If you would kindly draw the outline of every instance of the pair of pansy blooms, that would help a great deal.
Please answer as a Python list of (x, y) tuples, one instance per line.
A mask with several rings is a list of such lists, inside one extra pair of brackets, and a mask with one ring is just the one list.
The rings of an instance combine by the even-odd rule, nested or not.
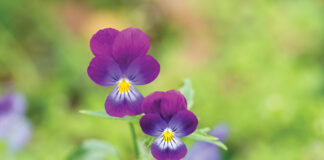
[(133, 85), (144, 85), (153, 81), (158, 75), (160, 71), (160, 64), (151, 56), (146, 54), (150, 47), (150, 41), (148, 36), (140, 30), (135, 28), (130, 28), (120, 31), (111, 28), (107, 28), (98, 31), (90, 40), (90, 47), (95, 57), (92, 60), (88, 68), (88, 76), (96, 83), (103, 86), (115, 86), (108, 96), (105, 103), (105, 108), (108, 115), (118, 117), (139, 115), (143, 113), (145, 114), (140, 121), (140, 125), (144, 133), (157, 137), (151, 146), (152, 155), (157, 159), (162, 160), (177, 160), (185, 157), (187, 150), (186, 145), (178, 138), (187, 136), (195, 131), (198, 125), (198, 121), (195, 115), (191, 111), (187, 110), (187, 103), (185, 98), (180, 92), (173, 90), (165, 92), (155, 92), (149, 95), (145, 98)]

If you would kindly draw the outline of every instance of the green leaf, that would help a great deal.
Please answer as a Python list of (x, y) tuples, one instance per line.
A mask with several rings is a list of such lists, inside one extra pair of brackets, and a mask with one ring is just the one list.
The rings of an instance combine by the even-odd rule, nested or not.
[(194, 91), (192, 87), (192, 83), (190, 79), (184, 79), (184, 85), (179, 89), (180, 91), (185, 97), (187, 101), (188, 105), (188, 109), (191, 109), (194, 103), (193, 99), (194, 97)]
[(91, 139), (83, 142), (82, 145), (77, 148), (67, 159), (68, 160), (90, 160), (88, 159), (95, 160), (105, 160), (109, 158), (110, 159), (120, 159), (120, 157), (118, 151), (110, 144), (106, 142), (101, 141), (99, 140)]
[(209, 135), (208, 134), (208, 133), (211, 129), (207, 127), (206, 128), (202, 128), (197, 130), (199, 132), (203, 134)]
[(202, 129), (196, 130), (195, 132), (188, 136), (186, 137), (188, 138), (199, 141), (202, 141), (209, 142), (216, 145), (221, 148), (225, 150), (227, 150), (227, 149), (226, 145), (222, 143), (222, 142), (218, 140), (218, 138), (208, 135), (208, 133), (210, 129), (208, 128), (204, 128)]
[(152, 160), (154, 159), (151, 154), (150, 150), (150, 146), (153, 141), (154, 141), (155, 137), (153, 137), (149, 136), (149, 137), (143, 140), (141, 140), (137, 141), (139, 142), (139, 146), (140, 154), (139, 160)]
[(83, 110), (78, 111), (83, 114), (84, 114), (96, 117), (109, 119), (113, 120), (117, 120), (132, 121), (138, 122), (140, 119), (140, 117), (138, 116), (125, 116), (121, 118), (117, 117), (113, 117), (109, 115), (104, 111), (103, 110), (99, 111), (95, 111)]

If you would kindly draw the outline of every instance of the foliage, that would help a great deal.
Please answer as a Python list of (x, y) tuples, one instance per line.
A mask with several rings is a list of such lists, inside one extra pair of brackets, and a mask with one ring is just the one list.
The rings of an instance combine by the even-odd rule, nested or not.
[(99, 87), (89, 79), (86, 72), (87, 66), (92, 56), (89, 47), (89, 38), (99, 28), (112, 26), (121, 29), (131, 26), (142, 28), (150, 35), (152, 46), (149, 51), (150, 55), (158, 59), (163, 68), (158, 78), (152, 84), (137, 87), (145, 96), (157, 89), (166, 90), (177, 88), (182, 78), (189, 77), (195, 90), (194, 106), (191, 110), (199, 117), (199, 128), (209, 127), (225, 121), (232, 131), (226, 144), (230, 150), (223, 152), (225, 160), (235, 160), (239, 159), (252, 160), (294, 160), (323, 159), (324, 141), (324, 124), (324, 89), (323, 62), (324, 18), (322, 2), (317, 0), (306, 0), (302, 1), (284, 0), (268, 1), (264, 0), (240, 1), (215, 0), (183, 1), (183, 4), (145, 1), (116, 3), (111, 0), (103, 4), (97, 0), (69, 1), (43, 1), (39, 0), (25, 1), (0, 0), (0, 71), (1, 91), (9, 82), (19, 91), (24, 92), (28, 101), (28, 117), (34, 124), (34, 135), (29, 145), (14, 158), (18, 160), (32, 160), (36, 159), (57, 160), (66, 158), (82, 140), (92, 138), (103, 139), (118, 148), (122, 159), (134, 159), (134, 154), (130, 154), (129, 127), (118, 121), (87, 117), (79, 113), (78, 110), (95, 111), (103, 110), (106, 97), (111, 88)]
[(192, 134), (187, 137), (195, 140), (198, 141), (203, 141), (211, 143), (216, 145), (221, 148), (225, 150), (227, 150), (227, 148), (225, 144), (224, 144), (220, 141), (219, 141), (217, 137), (209, 136), (207, 132), (211, 129), (207, 128), (202, 128), (204, 129), (198, 129)]
[(125, 116), (121, 118), (109, 116), (106, 112), (102, 110), (103, 111), (95, 111), (81, 110), (80, 113), (93, 116), (96, 117), (108, 119), (113, 120), (118, 120), (133, 121), (138, 122), (140, 118), (139, 116)]
[(192, 83), (190, 79), (185, 79), (184, 82), (183, 86), (179, 89), (181, 93), (185, 96), (187, 101), (189, 111), (192, 107), (194, 102), (193, 98), (194, 96), (194, 91), (192, 87)]
[(89, 139), (82, 143), (82, 145), (75, 150), (67, 159), (68, 160), (105, 160), (109, 158), (107, 157), (119, 157), (119, 154), (117, 150), (110, 144), (106, 142), (101, 141), (92, 139)]

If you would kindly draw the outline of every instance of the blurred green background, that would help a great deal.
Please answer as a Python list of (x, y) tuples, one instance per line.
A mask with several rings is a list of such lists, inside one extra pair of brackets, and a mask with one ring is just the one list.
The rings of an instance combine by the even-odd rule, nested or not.
[[(324, 4), (322, 0), (208, 0), (68, 0), (47, 1), (35, 0), (0, 0), (0, 80), (2, 89), (11, 84), (16, 90), (24, 92), (28, 101), (28, 117), (34, 125), (34, 133), (31, 141), (16, 157), (20, 160), (64, 160), (80, 144), (86, 139), (93, 138), (107, 141), (118, 148), (123, 159), (131, 160), (135, 157), (131, 143), (129, 127), (126, 122), (101, 119), (80, 114), (78, 110), (102, 110), (107, 95), (112, 88), (97, 86), (87, 75), (86, 70), (92, 57), (89, 45), (89, 39), (99, 29), (111, 27), (121, 30), (130, 26), (140, 28), (151, 37), (151, 47), (149, 51), (161, 64), (161, 73), (154, 82), (137, 88), (145, 95), (158, 90), (179, 89), (184, 78), (191, 78), (195, 92), (195, 103), (193, 110), (200, 119), (199, 128), (213, 126), (223, 121), (230, 126), (231, 133), (227, 142), (228, 152), (223, 152), (225, 160), (324, 160)], [(140, 137), (145, 136), (137, 126), (136, 131)]]

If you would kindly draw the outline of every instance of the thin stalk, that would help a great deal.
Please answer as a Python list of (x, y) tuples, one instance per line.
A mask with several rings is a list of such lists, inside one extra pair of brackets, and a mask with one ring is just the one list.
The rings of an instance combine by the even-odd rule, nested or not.
[(139, 151), (137, 139), (135, 131), (134, 124), (131, 122), (129, 122), (129, 124), (130, 128), (133, 141), (133, 144), (136, 156), (136, 159), (139, 159), (140, 154)]

